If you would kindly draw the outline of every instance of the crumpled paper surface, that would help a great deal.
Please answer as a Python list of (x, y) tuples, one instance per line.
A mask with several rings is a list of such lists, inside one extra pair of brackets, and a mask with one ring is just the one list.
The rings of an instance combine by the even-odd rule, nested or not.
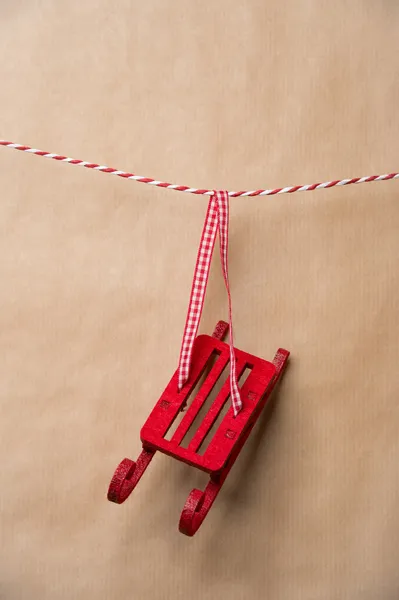
[[(292, 351), (291, 364), (276, 395), (273, 414), (255, 429), (201, 530), (191, 540), (177, 532), (178, 518), (190, 489), (206, 484), (206, 476), (165, 456), (157, 455), (132, 497), (121, 507), (106, 502), (106, 490), (115, 466), (125, 455), (135, 459), (140, 452), (139, 429), (176, 368), (198, 242), (206, 208), (206, 198), (166, 191), (0, 148), (1, 213), (0, 260), (0, 391), (2, 411), (0, 442), (2, 461), (0, 597), (5, 600), (165, 600), (247, 600), (396, 600), (399, 596), (398, 554), (399, 530), (399, 182), (393, 181), (285, 196), (231, 200), (230, 266), (236, 346), (270, 360), (279, 345)], [(14, 0), (0, 3), (0, 136), (5, 139), (177, 183), (220, 189), (258, 189), (398, 171), (399, 81), (399, 9), (397, 1), (307, 1), (191, 2), (76, 0), (64, 2)], [(220, 265), (214, 261), (200, 330), (211, 332), (216, 321), (228, 314)]]

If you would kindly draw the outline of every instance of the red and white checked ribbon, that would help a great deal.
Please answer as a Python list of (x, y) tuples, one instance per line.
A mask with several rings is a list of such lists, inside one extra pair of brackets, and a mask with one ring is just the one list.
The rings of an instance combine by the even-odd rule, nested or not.
[(2, 146), (62, 162), (102, 172), (154, 186), (199, 195), (207, 195), (211, 197), (199, 251), (182, 347), (179, 368), (179, 388), (188, 378), (192, 349), (201, 314), (208, 277), (210, 264), (217, 231), (219, 231), (222, 268), (229, 300), (230, 338), (231, 368), (231, 397), (235, 414), (237, 414), (242, 406), (236, 375), (232, 325), (231, 300), (229, 288), (227, 262), (228, 240), (228, 197), (243, 197), (266, 196), (304, 191), (310, 191), (354, 184), (391, 180), (399, 178), (399, 173), (395, 172), (381, 175), (375, 175), (328, 181), (323, 183), (291, 186), (280, 188), (243, 191), (214, 192), (213, 190), (193, 188), (188, 186), (168, 183), (117, 169), (52, 153), (4, 140), (0, 140), (0, 146)]
[[(117, 176), (125, 179), (132, 180), (158, 187), (180, 191), (197, 195), (207, 195), (212, 196), (214, 192), (208, 189), (201, 189), (159, 181), (152, 178), (136, 175), (132, 173), (105, 166), (44, 151), (27, 146), (3, 140), (0, 140), (0, 145), (2, 146), (77, 166), (82, 166), (86, 168)], [(266, 196), (304, 191), (309, 191), (369, 182), (385, 181), (399, 178), (399, 173), (393, 173), (329, 181), (322, 183), (317, 183), (284, 187), (271, 189), (262, 189), (247, 191), (228, 191), (229, 197), (243, 197)]]
[(219, 232), (220, 252), (221, 265), (228, 297), (230, 354), (230, 381), (231, 401), (235, 417), (242, 407), (236, 372), (236, 362), (234, 348), (232, 318), (232, 308), (228, 272), (228, 238), (229, 216), (229, 195), (227, 191), (215, 191), (210, 199), (200, 242), (194, 274), (189, 305), (184, 332), (180, 356), (178, 372), (178, 389), (182, 389), (189, 376), (194, 341), (197, 333), (203, 307), (211, 262), (217, 233)]

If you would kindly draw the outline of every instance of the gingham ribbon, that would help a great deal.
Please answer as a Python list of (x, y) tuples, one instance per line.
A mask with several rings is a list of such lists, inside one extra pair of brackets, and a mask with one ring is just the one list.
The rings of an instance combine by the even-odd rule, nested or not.
[(178, 372), (178, 387), (180, 391), (188, 379), (190, 368), (194, 341), (197, 333), (203, 307), (212, 256), (217, 233), (219, 232), (220, 252), (221, 265), (228, 297), (229, 323), (230, 357), (230, 381), (231, 401), (235, 417), (243, 407), (238, 386), (236, 371), (236, 362), (234, 350), (232, 318), (232, 308), (228, 274), (228, 237), (229, 215), (229, 195), (227, 191), (214, 191), (209, 202), (198, 253), (182, 344)]

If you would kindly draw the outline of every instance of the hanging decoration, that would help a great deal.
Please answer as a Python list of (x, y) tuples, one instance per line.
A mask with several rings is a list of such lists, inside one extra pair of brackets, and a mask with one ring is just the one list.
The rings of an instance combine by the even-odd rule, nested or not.
[[(0, 140), (1, 146), (95, 170), (155, 186), (210, 197), (198, 251), (178, 367), (141, 430), (142, 451), (136, 463), (126, 457), (117, 468), (109, 485), (108, 500), (119, 504), (124, 502), (134, 489), (157, 450), (208, 473), (210, 480), (204, 491), (193, 489), (189, 495), (180, 517), (179, 530), (190, 537), (195, 534), (208, 513), (228, 474), (267, 402), (287, 363), (289, 351), (279, 348), (272, 363), (234, 348), (231, 297), (228, 272), (229, 202), (230, 197), (254, 197), (314, 190), (361, 183), (398, 179), (398, 173), (337, 180), (307, 185), (247, 191), (217, 191), (172, 184), (96, 164), (70, 158), (14, 143)], [(221, 267), (227, 293), (229, 322), (219, 321), (212, 336), (197, 334), (203, 307), (211, 262), (217, 234), (219, 238)], [(219, 382), (222, 387), (213, 399), (210, 395)], [(240, 386), (240, 379), (248, 369), (250, 374)], [(224, 380), (223, 372), (229, 365), (229, 376)], [(222, 341), (229, 331), (229, 345)], [(170, 434), (180, 415), (181, 419), (174, 432)]]

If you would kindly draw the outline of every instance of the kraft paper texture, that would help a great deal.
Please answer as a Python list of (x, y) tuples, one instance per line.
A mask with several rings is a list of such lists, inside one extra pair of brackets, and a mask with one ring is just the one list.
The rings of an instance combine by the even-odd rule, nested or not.
[[(176, 531), (180, 513), (191, 488), (205, 486), (206, 475), (163, 455), (157, 455), (132, 496), (122, 507), (106, 501), (106, 491), (115, 466), (125, 456), (136, 459), (141, 449), (139, 431), (177, 365), (194, 266), (207, 198), (158, 189), (0, 147), (0, 265), (1, 529), (0, 600), (398, 600), (399, 588), (399, 181), (376, 183), (284, 196), (231, 200), (230, 267), (236, 346), (270, 361), (279, 345), (292, 351), (291, 363), (274, 398), (274, 410), (254, 431), (203, 526), (192, 540)], [(268, 0), (197, 2), (74, 0), (0, 0), (0, 138), (180, 184), (230, 190), (269, 188), (399, 171), (399, 3), (393, 0), (318, 1)], [(210, 333), (218, 320), (227, 318), (227, 300), (217, 254), (214, 259), (200, 331)]]

